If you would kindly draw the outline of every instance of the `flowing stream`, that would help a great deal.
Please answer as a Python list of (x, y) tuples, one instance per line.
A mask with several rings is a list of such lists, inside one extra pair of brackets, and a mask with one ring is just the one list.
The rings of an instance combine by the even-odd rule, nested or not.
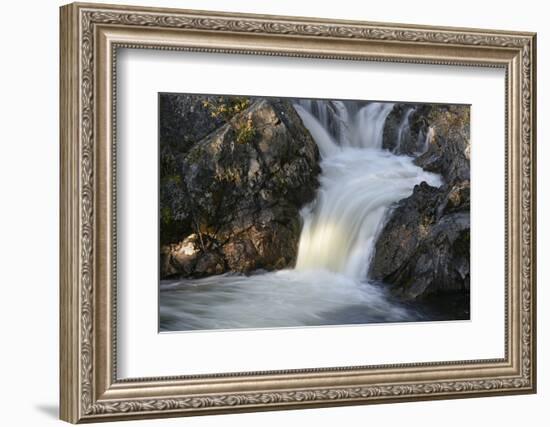
[[(162, 282), (160, 293), (160, 331), (334, 325), (423, 320), (422, 314), (393, 300), (383, 285), (370, 282), (367, 277), (368, 267), (377, 235), (383, 226), (392, 204), (410, 195), (415, 185), (423, 181), (433, 186), (441, 186), (441, 178), (414, 165), (411, 157), (396, 155), (382, 148), (383, 125), (394, 104), (375, 102), (366, 105), (347, 101), (298, 101), (294, 107), (317, 144), (321, 155), (320, 186), (314, 201), (302, 210), (303, 225), (295, 268), (247, 275), (227, 274), (200, 279), (188, 279)], [(408, 126), (404, 120), (400, 127)]]

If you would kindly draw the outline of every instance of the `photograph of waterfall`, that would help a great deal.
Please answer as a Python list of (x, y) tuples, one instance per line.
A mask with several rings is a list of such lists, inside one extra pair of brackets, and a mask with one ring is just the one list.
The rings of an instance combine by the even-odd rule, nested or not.
[(379, 323), (466, 320), (470, 319), (470, 105), (354, 100), (311, 99), (159, 93), (159, 331), (296, 327)]

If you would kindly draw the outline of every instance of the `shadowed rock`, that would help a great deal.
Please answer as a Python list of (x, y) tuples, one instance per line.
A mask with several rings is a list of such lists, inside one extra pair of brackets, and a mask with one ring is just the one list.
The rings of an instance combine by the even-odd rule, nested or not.
[(230, 271), (246, 272), (258, 269), (272, 270), (292, 266), (296, 258), (301, 222), (299, 209), (314, 198), (317, 183), (319, 153), (315, 143), (289, 101), (258, 99), (247, 109), (239, 113), (207, 135), (178, 159), (177, 172), (162, 206), (170, 209), (167, 220), (177, 221), (176, 231), (166, 238), (161, 249), (161, 277), (178, 275), (187, 276), (202, 276)]
[(469, 292), (470, 276), (470, 229), (469, 206), (470, 201), (468, 181), (459, 181), (451, 185), (445, 185), (440, 188), (430, 187), (426, 182), (416, 186), (412, 195), (398, 203), (377, 241), (375, 249), (376, 253), (370, 267), (370, 277), (392, 285), (394, 293), (408, 300), (420, 298), (443, 292)]
[(403, 155), (416, 156), (423, 153), (425, 149), (425, 145), (429, 127), (428, 120), (428, 116), (433, 107), (427, 104), (414, 104), (396, 103), (386, 120), (383, 133), (383, 148), (389, 150), (398, 155)]
[(470, 109), (466, 106), (435, 106), (428, 116), (428, 122), (433, 131), (433, 136), (428, 146), (427, 151), (416, 159), (415, 163), (425, 170), (441, 174), (448, 183), (456, 179), (465, 180), (470, 180)]
[(428, 171), (440, 173), (447, 182), (439, 188), (431, 187), (424, 182), (416, 186), (411, 196), (398, 202), (392, 211), (376, 242), (374, 255), (371, 261), (369, 274), (371, 278), (391, 285), (394, 293), (406, 300), (422, 299), (439, 294), (460, 293), (469, 294), (470, 278), (470, 174), (469, 153), (470, 149), (469, 128), (469, 106), (431, 106), (425, 113), (425, 125), (432, 130), (432, 136), (426, 151), (414, 160), (417, 165)]

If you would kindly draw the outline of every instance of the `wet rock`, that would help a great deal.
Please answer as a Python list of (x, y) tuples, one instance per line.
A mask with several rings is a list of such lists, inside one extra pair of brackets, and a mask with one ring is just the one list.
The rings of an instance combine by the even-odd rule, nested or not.
[(214, 252), (208, 252), (202, 254), (195, 266), (194, 272), (199, 275), (209, 275), (220, 274), (225, 271), (225, 262), (223, 258), (219, 255)]
[(159, 96), (159, 116), (160, 124), (159, 128), (160, 170), (160, 196), (161, 214), (160, 240), (162, 245), (180, 241), (182, 236), (192, 231), (192, 226), (186, 213), (188, 208), (180, 170), (181, 162), (189, 150), (206, 136), (224, 124), (225, 120), (221, 117), (213, 117), (212, 112), (204, 103), (226, 99), (222, 97), (174, 94), (164, 93)]
[(428, 116), (428, 122), (433, 131), (433, 136), (425, 153), (415, 159), (415, 164), (428, 171), (441, 174), (448, 183), (457, 180), (470, 180), (470, 111), (468, 106), (435, 106)]
[(194, 271), (200, 251), (200, 242), (199, 244), (197, 234), (192, 234), (180, 242), (162, 246), (161, 249), (161, 268), (162, 276), (169, 276), (176, 275), (182, 272), (189, 274)]
[[(316, 145), (289, 101), (257, 99), (247, 109), (237, 114), (191, 147), (179, 162), (176, 175), (180, 196), (174, 197), (175, 192), (171, 191), (171, 214), (178, 222), (176, 243), (163, 244), (164, 261), (161, 267), (161, 277), (173, 275), (201, 276), (231, 271), (247, 272), (257, 269), (269, 270), (291, 266), (295, 263), (300, 230), (300, 208), (313, 199), (318, 183), (319, 165), (319, 153)], [(186, 242), (194, 234), (193, 247), (197, 251), (195, 263), (184, 262), (177, 242)]]
[(426, 148), (426, 139), (428, 136), (429, 127), (428, 116), (432, 108), (432, 105), (396, 103), (388, 116), (384, 125), (383, 136), (383, 148), (387, 149), (398, 155), (418, 156), (424, 152)]
[[(432, 187), (424, 182), (416, 186), (411, 196), (398, 202), (394, 207), (376, 242), (374, 254), (369, 267), (369, 276), (390, 285), (395, 294), (406, 300), (427, 299), (439, 295), (454, 293), (464, 295), (469, 294), (470, 280), (470, 139), (469, 106), (427, 106), (422, 111), (423, 119), (413, 118), (431, 132), (427, 150), (415, 159), (416, 164), (426, 170), (441, 174), (446, 182), (439, 188)], [(400, 110), (394, 108), (394, 124), (386, 127), (385, 133), (395, 131), (395, 126), (405, 107), (401, 105)], [(414, 112), (410, 117), (420, 113)]]
[(223, 117), (213, 117), (212, 112), (203, 102), (217, 100), (221, 97), (207, 96), (200, 96), (164, 93), (159, 96), (160, 142), (161, 149), (171, 150), (176, 154), (186, 153), (191, 147), (211, 132), (225, 123)]
[(469, 181), (458, 181), (451, 185), (445, 185), (439, 188), (432, 187), (424, 182), (416, 186), (412, 195), (397, 204), (376, 243), (374, 256), (370, 266), (369, 276), (373, 279), (382, 281), (391, 285), (395, 294), (407, 300), (420, 299), (437, 293), (456, 292), (469, 292), (470, 272), (470, 209)]

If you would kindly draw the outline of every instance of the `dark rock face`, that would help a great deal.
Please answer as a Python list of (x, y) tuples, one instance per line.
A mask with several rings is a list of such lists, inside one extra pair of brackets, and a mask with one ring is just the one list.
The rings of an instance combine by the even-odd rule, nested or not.
[(470, 180), (470, 111), (468, 106), (435, 106), (428, 115), (429, 124), (433, 129), (433, 137), (428, 145), (427, 151), (416, 159), (415, 163), (425, 170), (441, 174), (448, 183), (456, 179), (465, 180)]
[(369, 269), (369, 275), (372, 279), (382, 281), (391, 285), (395, 294), (407, 300), (425, 299), (438, 295), (453, 293), (468, 294), (470, 283), (470, 225), (469, 106), (429, 106), (424, 111), (425, 125), (432, 133), (426, 152), (416, 158), (415, 163), (426, 170), (441, 174), (447, 183), (437, 189), (424, 182), (416, 186), (412, 195), (396, 204), (375, 245), (375, 250)]
[(211, 111), (204, 105), (204, 101), (211, 101), (218, 97), (204, 96), (183, 96), (179, 94), (161, 94), (159, 98), (160, 140), (160, 191), (161, 221), (160, 236), (161, 244), (175, 242), (181, 239), (182, 230), (189, 230), (191, 225), (185, 212), (187, 208), (185, 194), (182, 187), (182, 178), (180, 172), (180, 166), (186, 152), (206, 136), (225, 123), (221, 117), (213, 117)]
[(383, 132), (383, 148), (387, 149), (396, 154), (403, 154), (412, 156), (416, 156), (422, 153), (425, 149), (425, 144), (429, 126), (427, 117), (432, 108), (432, 105), (416, 104), (408, 104), (398, 103), (393, 108), (386, 120)]
[(373, 279), (380, 280), (393, 285), (394, 293), (408, 300), (426, 297), (433, 294), (445, 292), (469, 292), (470, 272), (470, 251), (469, 182), (464, 181), (449, 185), (445, 185), (440, 188), (430, 187), (426, 182), (416, 186), (412, 196), (399, 202), (376, 244), (376, 254), (370, 266), (370, 275)]
[(203, 101), (211, 101), (220, 97), (206, 96), (183, 96), (179, 94), (161, 94), (159, 101), (160, 137), (162, 149), (172, 150), (178, 153), (184, 153), (195, 144), (224, 123), (223, 117), (213, 117), (210, 110), (204, 105)]
[[(168, 179), (161, 191), (161, 206), (167, 210), (165, 228), (171, 231), (161, 236), (161, 277), (179, 275), (196, 277), (232, 271), (246, 272), (258, 269), (270, 270), (292, 266), (295, 261), (301, 225), (299, 209), (313, 199), (318, 184), (317, 177), (320, 171), (318, 148), (289, 101), (275, 99), (263, 100), (257, 99), (246, 109), (209, 133), (177, 158), (177, 169), (173, 179)], [(172, 230), (169, 224), (175, 224)]]

